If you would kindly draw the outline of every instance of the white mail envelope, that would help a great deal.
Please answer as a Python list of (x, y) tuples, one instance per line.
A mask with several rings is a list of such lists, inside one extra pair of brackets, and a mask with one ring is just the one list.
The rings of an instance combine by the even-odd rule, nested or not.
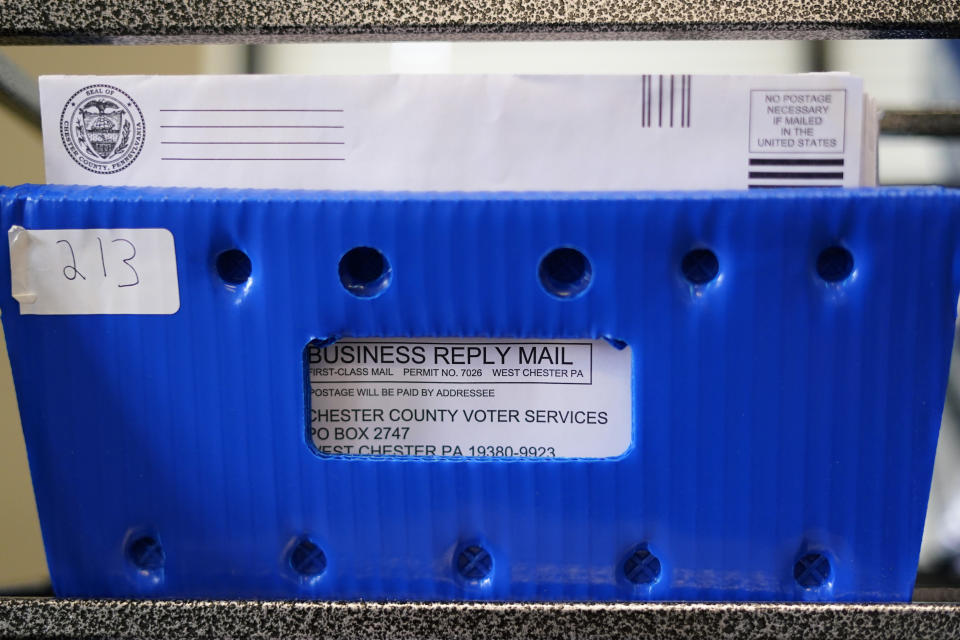
[(514, 191), (744, 189), (748, 188), (869, 186), (876, 183), (877, 115), (858, 78), (843, 73), (766, 76), (639, 75), (633, 76), (396, 75), (390, 76), (45, 76), (40, 79), (47, 182), (59, 184), (371, 190)]

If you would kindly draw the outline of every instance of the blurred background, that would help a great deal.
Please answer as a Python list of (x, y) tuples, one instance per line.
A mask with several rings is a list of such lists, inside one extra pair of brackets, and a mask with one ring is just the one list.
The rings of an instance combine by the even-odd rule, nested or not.
[[(960, 105), (960, 41), (904, 40), (900, 41), (869, 41), (603, 42), (467, 42), (349, 43), (274, 45), (134, 46), (68, 46), (0, 47), (0, 52), (29, 74), (183, 74), (284, 73), (313, 74), (432, 73), (576, 73), (605, 74), (674, 73), (756, 74), (843, 70), (863, 77), (865, 89), (886, 109), (912, 109)], [(0, 341), (0, 496), (0, 594), (48, 593), (49, 583), (5, 345)], [(955, 350), (922, 551), (920, 585), (960, 585), (960, 361)], [(882, 135), (879, 145), (880, 184), (936, 184), (960, 186), (960, 139)], [(40, 131), (0, 106), (0, 185), (44, 182)]]

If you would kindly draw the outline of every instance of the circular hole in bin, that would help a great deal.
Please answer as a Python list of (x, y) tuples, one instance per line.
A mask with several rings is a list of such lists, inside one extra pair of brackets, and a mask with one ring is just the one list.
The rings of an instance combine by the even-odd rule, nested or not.
[(662, 568), (661, 562), (657, 556), (652, 553), (646, 545), (641, 545), (634, 550), (626, 559), (623, 566), (624, 574), (627, 580), (637, 585), (650, 585), (655, 583), (660, 579)]
[(289, 560), (289, 565), (294, 571), (302, 576), (310, 578), (318, 576), (324, 572), (327, 566), (327, 560), (323, 551), (317, 543), (309, 538), (306, 537), (298, 539), (290, 551)]
[(575, 249), (567, 247), (562, 247), (553, 250), (542, 259), (539, 266), (539, 277), (542, 285), (549, 294), (559, 298), (570, 298), (575, 297), (587, 290), (592, 278), (592, 267), (586, 256), (581, 252)]
[(130, 561), (138, 570), (146, 572), (157, 572), (161, 570), (165, 563), (165, 553), (159, 540), (156, 536), (150, 535), (143, 535), (130, 540), (127, 547), (127, 556)]
[(831, 563), (823, 553), (805, 553), (796, 561), (793, 572), (794, 578), (798, 585), (805, 589), (813, 589), (821, 587), (830, 582), (832, 571)]
[(493, 558), (489, 551), (479, 545), (474, 544), (461, 549), (457, 555), (456, 564), (456, 569), (463, 579), (472, 582), (478, 582), (487, 578), (491, 573), (493, 569)]
[(226, 283), (230, 285), (239, 285), (245, 283), (250, 277), (252, 273), (252, 264), (248, 255), (239, 249), (230, 249), (218, 254), (216, 261), (216, 267), (219, 277)]
[(681, 270), (685, 278), (691, 283), (695, 285), (703, 285), (708, 283), (716, 278), (719, 272), (719, 263), (716, 254), (709, 249), (703, 248), (698, 248), (690, 251), (683, 256), (681, 263)]
[(373, 297), (383, 292), (390, 283), (391, 275), (391, 268), (385, 256), (379, 250), (369, 247), (355, 247), (347, 252), (341, 259), (339, 265), (339, 274), (341, 282), (345, 289), (352, 294), (359, 297)]
[(840, 282), (848, 278), (852, 273), (854, 266), (854, 260), (852, 254), (846, 249), (840, 246), (832, 246), (823, 250), (818, 256), (816, 266), (818, 275), (825, 281), (832, 283)]

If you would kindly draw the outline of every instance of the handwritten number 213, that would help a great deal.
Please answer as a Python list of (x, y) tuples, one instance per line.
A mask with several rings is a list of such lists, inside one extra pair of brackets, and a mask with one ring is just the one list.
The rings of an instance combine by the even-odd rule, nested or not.
[[(137, 254), (135, 245), (129, 240), (122, 238), (112, 239), (111, 244), (124, 243), (129, 250), (130, 255), (120, 260), (131, 270), (133, 281), (119, 284), (118, 287), (130, 287), (139, 284), (139, 275), (131, 261), (135, 258)], [(69, 251), (71, 261), (62, 268), (62, 273), (67, 280), (73, 281), (79, 278), (86, 281), (86, 277), (78, 268), (74, 250), (70, 242), (66, 240), (58, 240), (56, 244), (64, 244)], [(103, 277), (107, 278), (107, 267), (104, 252), (102, 239), (97, 237), (100, 254)]]

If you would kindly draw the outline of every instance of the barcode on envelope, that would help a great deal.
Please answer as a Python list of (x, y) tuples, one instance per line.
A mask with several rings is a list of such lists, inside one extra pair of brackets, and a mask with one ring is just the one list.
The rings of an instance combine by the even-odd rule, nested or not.
[(692, 75), (643, 75), (641, 95), (641, 125), (645, 128), (687, 128), (691, 127)]

